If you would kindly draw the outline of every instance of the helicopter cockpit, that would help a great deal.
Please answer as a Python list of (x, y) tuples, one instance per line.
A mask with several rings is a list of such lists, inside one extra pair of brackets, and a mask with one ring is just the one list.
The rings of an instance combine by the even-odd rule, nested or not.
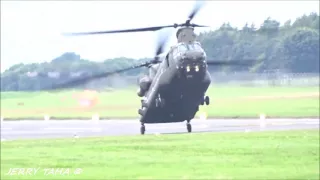
[(195, 42), (189, 43), (179, 43), (177, 47), (178, 47), (178, 51), (181, 53), (183, 53), (187, 51), (199, 51), (203, 52), (203, 50), (199, 42), (193, 41)]

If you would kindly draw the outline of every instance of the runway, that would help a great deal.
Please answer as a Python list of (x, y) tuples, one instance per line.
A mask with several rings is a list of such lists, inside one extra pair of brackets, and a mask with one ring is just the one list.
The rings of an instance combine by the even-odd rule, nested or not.
[[(92, 120), (50, 120), (46, 121), (36, 120), (32, 121), (26, 120), (20, 121), (5, 121), (1, 122), (1, 140), (33, 139), (46, 138), (46, 139), (51, 138), (85, 137), (106, 136), (129, 135), (140, 135), (140, 124), (138, 120), (102, 120), (98, 121)], [(234, 132), (238, 131), (242, 132), (255, 131), (278, 130), (303, 129), (319, 129), (319, 119), (268, 119), (264, 120), (254, 119), (218, 119), (198, 120), (196, 119), (191, 122), (192, 126), (192, 133), (207, 132)], [(187, 133), (186, 125), (183, 121), (182, 123), (152, 124), (146, 124), (146, 135), (153, 134)]]

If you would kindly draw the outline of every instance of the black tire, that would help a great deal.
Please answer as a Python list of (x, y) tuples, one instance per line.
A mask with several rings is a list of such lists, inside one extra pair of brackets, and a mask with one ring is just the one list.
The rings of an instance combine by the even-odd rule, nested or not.
[(207, 95), (205, 98), (205, 102), (207, 106), (208, 105), (210, 104), (210, 99)]
[(187, 127), (188, 133), (191, 133), (192, 132), (192, 128), (191, 124), (187, 123)]
[(145, 133), (145, 126), (143, 124), (140, 129), (140, 132), (143, 136)]

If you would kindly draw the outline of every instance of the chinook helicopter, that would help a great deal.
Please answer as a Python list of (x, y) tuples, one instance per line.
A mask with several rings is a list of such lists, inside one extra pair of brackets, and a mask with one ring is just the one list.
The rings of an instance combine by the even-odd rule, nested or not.
[(181, 24), (133, 29), (106, 31), (78, 33), (70, 33), (66, 35), (85, 35), (100, 34), (119, 33), (134, 32), (157, 31), (164, 28), (179, 28), (176, 33), (177, 44), (171, 47), (164, 57), (159, 55), (164, 53), (164, 48), (169, 36), (159, 40), (155, 57), (150, 61), (131, 67), (114, 71), (115, 72), (108, 72), (76, 80), (68, 83), (53, 87), (55, 89), (66, 88), (86, 83), (92, 80), (109, 76), (113, 74), (120, 73), (126, 71), (143, 67), (149, 68), (149, 74), (139, 80), (139, 88), (137, 94), (141, 99), (141, 107), (138, 111), (141, 125), (140, 133), (145, 134), (146, 129), (144, 124), (159, 123), (170, 123), (186, 121), (187, 129), (188, 133), (192, 131), (192, 127), (190, 123), (199, 109), (199, 105), (210, 105), (210, 98), (205, 95), (208, 88), (211, 82), (211, 77), (208, 69), (208, 65), (246, 65), (236, 61), (208, 61), (206, 57), (206, 53), (199, 42), (196, 39), (196, 35), (194, 31), (194, 27), (209, 27), (204, 25), (190, 24), (191, 21), (203, 5), (201, 2), (197, 2), (190, 14), (186, 22)]

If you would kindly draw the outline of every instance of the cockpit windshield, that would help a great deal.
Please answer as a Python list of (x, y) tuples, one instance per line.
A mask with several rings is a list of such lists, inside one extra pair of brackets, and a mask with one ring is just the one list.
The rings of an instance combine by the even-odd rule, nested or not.
[(178, 50), (179, 52), (183, 52), (188, 51), (188, 49), (187, 45), (183, 44), (182, 44), (178, 46)]
[(201, 50), (200, 51), (202, 50), (201, 46), (197, 43), (192, 43), (194, 44), (188, 44), (189, 49), (194, 50), (199, 50), (197, 51)]
[(193, 43), (191, 44), (182, 44), (178, 46), (178, 51), (180, 52), (184, 52), (190, 50), (202, 51), (202, 50), (201, 46), (197, 43)]

